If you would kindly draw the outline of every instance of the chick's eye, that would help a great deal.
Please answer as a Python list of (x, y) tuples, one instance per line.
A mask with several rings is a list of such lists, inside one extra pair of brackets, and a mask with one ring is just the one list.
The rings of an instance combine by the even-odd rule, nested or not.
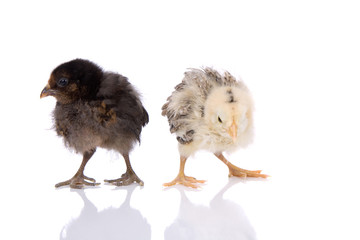
[(57, 85), (61, 87), (65, 87), (68, 83), (68, 79), (66, 78), (60, 78), (57, 83)]
[(222, 119), (218, 116), (218, 120), (221, 124), (222, 123)]

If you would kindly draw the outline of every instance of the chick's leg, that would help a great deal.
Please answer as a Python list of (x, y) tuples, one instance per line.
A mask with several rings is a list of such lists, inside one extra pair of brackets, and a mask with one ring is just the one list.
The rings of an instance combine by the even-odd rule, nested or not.
[(163, 184), (163, 186), (167, 187), (172, 186), (177, 184), (181, 184), (187, 187), (196, 188), (198, 188), (197, 183), (205, 183), (205, 180), (198, 180), (192, 177), (186, 176), (184, 173), (184, 169), (187, 158), (182, 156), (180, 156), (180, 168), (179, 172), (177, 176), (173, 181), (166, 183)]
[(63, 186), (69, 185), (72, 188), (80, 189), (86, 185), (87, 186), (95, 186), (101, 184), (95, 182), (95, 179), (85, 176), (83, 172), (86, 165), (89, 160), (93, 155), (95, 153), (96, 149), (92, 150), (84, 153), (82, 162), (76, 174), (70, 179), (66, 181), (62, 182), (59, 183), (54, 186), (57, 188)]
[(224, 157), (222, 153), (215, 153), (215, 156), (227, 165), (229, 169), (229, 177), (233, 176), (242, 177), (257, 177), (266, 178), (269, 176), (265, 174), (261, 174), (261, 170), (257, 170), (253, 171), (240, 168), (232, 164)]
[(143, 187), (144, 183), (136, 174), (132, 168), (132, 167), (130, 163), (129, 156), (128, 154), (123, 154), (123, 156), (125, 160), (127, 169), (126, 171), (120, 178), (111, 180), (104, 180), (105, 182), (110, 183), (117, 186), (126, 186), (136, 182)]

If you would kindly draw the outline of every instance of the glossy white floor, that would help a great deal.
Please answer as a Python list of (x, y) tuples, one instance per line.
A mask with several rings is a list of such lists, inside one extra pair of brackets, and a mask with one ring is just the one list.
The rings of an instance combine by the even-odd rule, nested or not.
[[(1, 39), (0, 50), (2, 92), (0, 96), (2, 153), (0, 175), (2, 185), (0, 203), (1, 239), (226, 239), (360, 239), (359, 223), (360, 207), (359, 187), (360, 135), (359, 91), (360, 65), (359, 6), (353, 1), (302, 1), (296, 4), (285, 1), (218, 1), (187, 1), (171, 5), (168, 1), (134, 2), (130, 5), (113, 1), (99, 3), (91, 1), (23, 1), (0, 4)], [(55, 189), (54, 184), (72, 176), (80, 165), (81, 156), (69, 152), (51, 129), (51, 112), (55, 103), (54, 99), (48, 98), (40, 100), (39, 96), (52, 69), (60, 63), (77, 57), (87, 58), (110, 70), (124, 74), (143, 94), (144, 103), (150, 115), (150, 124), (144, 128), (141, 145), (131, 153), (131, 161), (136, 172), (145, 181), (145, 186), (114, 187), (102, 184), (98, 187), (81, 190)], [(255, 141), (250, 147), (229, 155), (230, 161), (243, 168), (261, 169), (272, 177), (267, 180), (227, 178), (227, 167), (209, 153), (200, 152), (188, 161), (185, 171), (188, 175), (208, 180), (200, 190), (191, 190), (180, 186), (164, 189), (162, 183), (172, 180), (177, 174), (179, 162), (175, 137), (169, 133), (166, 119), (160, 116), (160, 108), (187, 67), (213, 66), (218, 69), (226, 69), (244, 80), (254, 95), (256, 107), (255, 123), (256, 133)], [(84, 172), (98, 181), (119, 177), (125, 170), (124, 161), (115, 153), (99, 149)]]

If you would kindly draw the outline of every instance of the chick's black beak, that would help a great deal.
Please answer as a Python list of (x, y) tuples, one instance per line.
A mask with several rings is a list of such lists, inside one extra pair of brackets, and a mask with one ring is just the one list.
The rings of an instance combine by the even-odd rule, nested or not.
[(54, 93), (51, 89), (49, 84), (47, 84), (42, 91), (40, 95), (40, 99), (44, 97), (54, 95)]

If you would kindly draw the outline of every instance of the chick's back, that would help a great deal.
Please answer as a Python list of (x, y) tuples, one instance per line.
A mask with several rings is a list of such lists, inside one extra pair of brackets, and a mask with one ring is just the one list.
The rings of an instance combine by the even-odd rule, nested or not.
[(71, 104), (62, 104), (58, 102), (53, 114), (55, 119), (55, 127), (58, 134), (64, 137), (65, 144), (69, 147), (73, 148), (78, 152), (84, 152), (99, 146), (108, 149), (113, 149), (117, 150), (121, 153), (128, 153), (136, 142), (140, 140), (141, 128), (148, 123), (149, 119), (148, 115), (140, 100), (140, 96), (136, 89), (128, 82), (127, 78), (119, 74), (109, 72), (105, 72), (100, 82), (96, 96), (92, 99), (86, 100), (79, 100)]

